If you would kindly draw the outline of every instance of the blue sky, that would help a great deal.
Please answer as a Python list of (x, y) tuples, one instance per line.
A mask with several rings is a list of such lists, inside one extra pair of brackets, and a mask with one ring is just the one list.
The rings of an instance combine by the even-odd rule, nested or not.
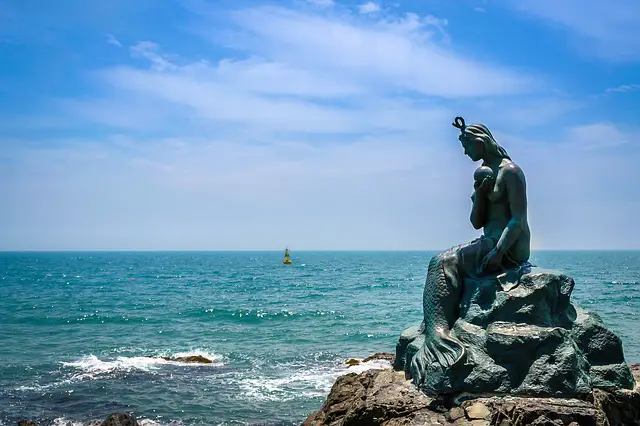
[(478, 236), (468, 219), (474, 164), (464, 156), (451, 120), (461, 114), (470, 122), (484, 122), (527, 175), (533, 249), (640, 249), (640, 191), (637, 178), (640, 161), (640, 4), (635, 0), (560, 0), (408, 0), (375, 2), (331, 0), (264, 1), (144, 0), (84, 1), (0, 0), (0, 199), (0, 249), (282, 249), (442, 249)]

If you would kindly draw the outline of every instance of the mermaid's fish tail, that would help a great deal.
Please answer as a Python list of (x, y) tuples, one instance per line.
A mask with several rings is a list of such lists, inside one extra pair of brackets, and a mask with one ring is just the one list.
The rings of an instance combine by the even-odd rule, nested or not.
[(456, 260), (454, 251), (449, 251), (433, 257), (429, 265), (424, 295), (424, 344), (413, 357), (410, 368), (414, 383), (427, 392), (435, 393), (437, 389), (447, 388), (444, 383), (446, 371), (459, 362), (466, 356), (465, 346), (457, 338), (450, 336), (450, 327), (457, 317), (457, 308), (459, 293), (457, 286)]
[(448, 370), (466, 357), (466, 351), (462, 343), (447, 332), (442, 331), (429, 338), (425, 338), (424, 343), (420, 349), (413, 357), (410, 368), (414, 384), (422, 388), (425, 392), (435, 394), (437, 390), (446, 388), (445, 379), (445, 375)]

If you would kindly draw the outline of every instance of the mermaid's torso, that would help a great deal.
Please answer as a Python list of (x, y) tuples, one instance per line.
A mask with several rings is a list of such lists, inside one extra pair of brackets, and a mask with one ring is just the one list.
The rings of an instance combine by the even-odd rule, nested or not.
[[(502, 176), (502, 168), (499, 168), (497, 175), (496, 182), (493, 189), (487, 196), (488, 201), (487, 206), (487, 219), (483, 230), (484, 236), (493, 240), (497, 243), (512, 217), (507, 190), (506, 183)], [(506, 254), (510, 260), (518, 264), (527, 261), (530, 255), (530, 230), (526, 219), (522, 224), (522, 229), (517, 239), (511, 247), (507, 250)], [(524, 182), (524, 175), (520, 172), (521, 178)]]

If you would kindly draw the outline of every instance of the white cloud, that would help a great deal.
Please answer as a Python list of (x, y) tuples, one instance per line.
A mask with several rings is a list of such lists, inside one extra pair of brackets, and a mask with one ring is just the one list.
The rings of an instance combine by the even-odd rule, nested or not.
[(109, 34), (106, 34), (107, 43), (110, 44), (114, 45), (118, 47), (122, 47), (122, 45), (113, 34), (107, 33)]
[(640, 84), (628, 84), (626, 85), (622, 85), (615, 87), (605, 89), (605, 93), (626, 93), (640, 90)]
[(362, 4), (359, 6), (359, 10), (361, 14), (367, 14), (379, 12), (381, 10), (380, 6), (376, 3), (369, 1), (369, 2)]
[(518, 129), (515, 131), (522, 131), (526, 128), (563, 122), (568, 113), (573, 113), (585, 108), (586, 104), (564, 96), (546, 97), (518, 97), (514, 99), (488, 99), (474, 102), (469, 105), (463, 104), (466, 110), (470, 111), (471, 116), (486, 117), (496, 126), (507, 129)]
[(335, 5), (335, 4), (334, 0), (307, 0), (308, 2), (317, 6), (324, 7), (331, 7)]
[(481, 7), (474, 7), (474, 11), (481, 13), (486, 13), (486, 9), (485, 9)]
[[(420, 188), (425, 180), (437, 178), (423, 163), (445, 158), (437, 150), (423, 144), (390, 145), (386, 140), (366, 138), (346, 144), (302, 142), (298, 140), (251, 143), (236, 140), (177, 139), (140, 141), (129, 137), (105, 141), (63, 141), (66, 148), (22, 149), (6, 154), (19, 165), (23, 177), (15, 185), (0, 187), (0, 193), (11, 208), (0, 213), (0, 217), (15, 226), (0, 229), (2, 248), (96, 248), (148, 248), (163, 249), (250, 248), (275, 249), (286, 243), (298, 248), (361, 248), (382, 247), (393, 242), (397, 249), (416, 243), (406, 240), (423, 225), (411, 225), (411, 232), (401, 232), (384, 226), (393, 212), (383, 208), (389, 202), (399, 202), (401, 214), (414, 203), (416, 194), (428, 198), (429, 189)], [(287, 217), (287, 227), (282, 227), (282, 217)], [(415, 176), (418, 167), (425, 171)]]
[(574, 126), (568, 130), (568, 138), (572, 144), (583, 149), (598, 149), (615, 147), (629, 142), (631, 135), (625, 133), (619, 130), (616, 126), (611, 123), (593, 123), (588, 125)]
[(504, 1), (504, 4), (531, 15), (561, 25), (575, 34), (582, 40), (581, 48), (586, 54), (595, 55), (614, 60), (640, 60), (640, 4), (635, 0), (620, 0), (613, 2), (606, 0), (591, 0), (587, 4), (580, 0), (566, 0), (562, 1), (548, 0), (522, 0), (518, 1)]
[[(473, 169), (477, 166), (464, 157), (450, 120), (457, 115), (487, 124), (496, 135), (557, 120), (576, 107), (570, 100), (551, 98), (535, 92), (545, 83), (522, 71), (461, 54), (447, 45), (446, 20), (430, 16), (377, 14), (365, 17), (336, 5), (331, 8), (254, 8), (235, 10), (225, 28), (212, 24), (213, 11), (200, 14), (214, 48), (186, 56), (146, 40), (130, 47), (132, 60), (91, 74), (105, 96), (62, 100), (58, 103), (80, 127), (125, 133), (121, 135), (48, 141), (47, 149), (0, 142), (4, 162), (0, 162), (0, 183), (0, 197), (12, 208), (0, 210), (0, 222), (15, 225), (0, 229), (0, 242), (13, 248), (278, 249), (286, 243), (298, 249), (409, 249), (442, 248), (473, 238), (477, 234), (467, 222)], [(534, 230), (546, 246), (558, 245), (568, 234), (566, 223), (582, 204), (571, 205), (591, 189), (604, 186), (598, 174), (580, 174), (581, 167), (593, 167), (605, 151), (609, 157), (599, 167), (609, 170), (617, 158), (609, 149), (579, 149), (601, 140), (629, 140), (630, 134), (607, 122), (570, 129), (553, 153), (547, 137), (536, 134), (540, 141), (505, 139), (508, 151), (525, 169), (530, 182), (533, 217), (544, 217), (550, 200), (565, 227), (555, 237), (550, 227)], [(585, 143), (569, 147), (566, 140), (579, 139)], [(574, 190), (578, 176), (587, 189)], [(565, 199), (562, 191), (574, 191)], [(591, 210), (582, 216), (593, 219)]]
[(420, 94), (452, 98), (522, 93), (539, 88), (540, 84), (532, 76), (483, 62), (468, 56), (457, 55), (437, 40), (435, 36), (441, 32), (443, 21), (430, 16), (411, 14), (384, 17), (376, 22), (363, 22), (349, 15), (329, 16), (312, 15), (280, 8), (254, 8), (233, 13), (233, 18), (242, 30), (238, 37), (237, 47), (275, 62), (296, 63), (298, 67), (312, 68), (330, 76), (347, 75), (379, 90), (406, 90)]
[(75, 112), (108, 125), (136, 128), (152, 120), (162, 121), (167, 114), (161, 111), (180, 112), (201, 125), (217, 128), (218, 132), (226, 126), (250, 126), (254, 134), (273, 132), (333, 133), (408, 132), (416, 134), (439, 120), (448, 120), (454, 112), (442, 107), (433, 97), (453, 99), (515, 94), (534, 89), (536, 85), (535, 79), (514, 71), (455, 54), (434, 37), (448, 23), (443, 19), (413, 14), (382, 17), (375, 21), (361, 21), (352, 15), (314, 14), (279, 8), (259, 8), (236, 11), (231, 15), (240, 31), (236, 48), (249, 54), (245, 59), (189, 59), (165, 52), (154, 42), (140, 42), (130, 48), (133, 57), (148, 61), (147, 69), (124, 66), (104, 70), (99, 75), (111, 88), (113, 99), (66, 102)]
[(153, 69), (160, 71), (171, 70), (177, 69), (178, 67), (169, 61), (165, 56), (158, 53), (159, 47), (156, 43), (144, 41), (145, 42), (140, 42), (130, 47), (130, 49), (132, 56), (146, 59), (153, 65)]
[[(191, 138), (141, 140), (127, 135), (103, 140), (54, 141), (49, 148), (14, 145), (14, 150), (3, 150), (3, 157), (12, 160), (0, 166), (2, 182), (19, 171), (21, 178), (10, 185), (0, 185), (0, 195), (11, 208), (0, 211), (0, 219), (13, 226), (0, 229), (1, 248), (192, 249), (279, 249), (284, 243), (299, 249), (412, 249), (443, 248), (473, 238), (476, 234), (468, 223), (469, 199), (474, 164), (463, 156), (453, 130), (441, 123), (426, 140), (392, 144), (387, 137), (363, 137), (349, 143), (335, 143), (329, 138), (313, 142), (291, 139), (255, 141)], [(496, 136), (527, 175), (531, 224), (535, 248), (638, 248), (636, 241), (628, 237), (640, 233), (640, 226), (632, 218), (640, 214), (637, 191), (629, 191), (634, 181), (638, 148), (629, 143), (610, 148), (582, 150), (584, 140), (628, 140), (634, 136), (609, 123), (596, 123), (572, 128), (555, 145), (553, 140), (520, 141)]]

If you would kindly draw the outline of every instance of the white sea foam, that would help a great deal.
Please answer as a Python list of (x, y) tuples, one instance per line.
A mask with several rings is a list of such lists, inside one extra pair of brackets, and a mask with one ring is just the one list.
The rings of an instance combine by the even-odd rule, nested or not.
[[(196, 349), (196, 350), (186, 352), (182, 352), (174, 353), (168, 356), (176, 357), (180, 357), (201, 356), (210, 360), (215, 364), (219, 366), (223, 364), (223, 358), (221, 355), (203, 350)], [(190, 363), (189, 365), (194, 365)]]
[(376, 359), (365, 362), (367, 363), (362, 363), (349, 367), (348, 368), (345, 374), (348, 373), (361, 373), (368, 370), (375, 369), (391, 369), (392, 365), (390, 361), (383, 359)]
[(223, 365), (223, 356), (200, 350), (195, 351), (183, 352), (163, 356), (177, 357), (202, 356), (212, 361), (212, 363), (205, 364), (201, 363), (191, 363), (172, 361), (164, 359), (160, 357), (138, 356), (130, 357), (120, 356), (110, 360), (102, 360), (93, 354), (82, 357), (78, 360), (70, 362), (60, 362), (63, 365), (80, 371), (71, 378), (74, 380), (91, 380), (103, 377), (108, 377), (118, 373), (126, 373), (136, 371), (152, 372), (157, 371), (164, 366), (171, 365), (176, 365), (194, 367), (214, 367)]
[(53, 426), (83, 426), (83, 422), (75, 421), (67, 419), (63, 417), (59, 417), (61, 418), (55, 418), (53, 421)]
[(181, 426), (185, 424), (180, 420), (174, 420), (167, 422), (160, 422), (155, 420), (144, 418), (140, 419), (136, 419), (139, 426)]
[(388, 369), (392, 367), (389, 360), (373, 360), (358, 365), (349, 367), (343, 364), (319, 364), (313, 367), (302, 368), (298, 366), (293, 371), (285, 369), (281, 377), (266, 377), (255, 370), (248, 374), (254, 373), (254, 376), (239, 378), (238, 383), (243, 395), (246, 399), (264, 401), (287, 401), (303, 397), (309, 398), (324, 397), (328, 394), (337, 378), (348, 373), (360, 373), (372, 369)]

